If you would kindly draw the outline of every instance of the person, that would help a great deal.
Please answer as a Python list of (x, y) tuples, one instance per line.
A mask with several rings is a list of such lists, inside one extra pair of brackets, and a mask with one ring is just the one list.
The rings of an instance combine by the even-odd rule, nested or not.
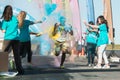
[(1, 31), (2, 22), (0, 20), (0, 29)]
[(56, 23), (55, 23), (52, 33), (52, 38), (54, 42), (55, 46), (54, 48), (55, 50), (54, 49), (55, 53), (54, 55), (57, 56), (59, 56), (62, 51), (61, 61), (60, 66), (60, 68), (64, 68), (63, 66), (64, 60), (65, 62), (65, 57), (66, 57), (65, 53), (62, 52), (63, 48), (63, 43), (64, 45), (65, 40), (59, 40), (59, 39), (61, 35), (61, 31), (60, 33), (59, 28), (60, 24)]
[(55, 22), (54, 28), (52, 34), (53, 38), (55, 42), (55, 55), (57, 56), (61, 55), (59, 54), (62, 53), (61, 59), (60, 68), (64, 68), (63, 64), (64, 64), (66, 58), (66, 54), (69, 53), (68, 46), (69, 48), (69, 43), (67, 43), (67, 33), (72, 35), (73, 33), (71, 29), (70, 25), (65, 24), (66, 18), (62, 16), (61, 18), (60, 16), (60, 24), (56, 23)]
[[(103, 17), (105, 16), (100, 15), (97, 19), (97, 25), (95, 25), (87, 24), (85, 21), (85, 25), (89, 27), (90, 26), (93, 28), (98, 28), (99, 30), (99, 34), (97, 44), (98, 49), (97, 47), (98, 51), (97, 52), (98, 54), (98, 61), (96, 66), (93, 67), (96, 68), (103, 68), (107, 69), (110, 68), (109, 62), (107, 58), (106, 51), (106, 47), (108, 43), (109, 38), (108, 37), (108, 29), (107, 20)], [(104, 59), (105, 65), (103, 67), (101, 66), (102, 62), (102, 59)]]
[[(88, 27), (86, 32), (86, 36), (87, 48), (87, 54), (88, 62), (88, 66), (94, 66), (94, 59), (96, 52), (97, 38), (98, 34), (97, 30), (98, 31), (97, 29), (93, 29), (92, 27)], [(93, 25), (95, 24), (91, 21), (90, 20), (89, 24)]]
[(16, 68), (18, 72), (18, 74), (24, 74), (24, 70), (21, 63), (21, 60), (19, 52), (19, 41), (18, 26), (18, 20), (17, 19), (13, 14), (12, 6), (10, 5), (9, 5), (5, 6), (1, 19), (2, 18), (3, 19), (2, 22), (2, 32), (5, 33), (4, 38), (2, 49), (4, 52), (8, 52), (10, 48), (12, 48), (14, 56), (14, 57)]
[[(66, 54), (71, 54), (71, 48), (75, 45), (71, 42), (74, 42), (72, 41), (73, 37), (73, 30), (71, 25), (70, 24), (66, 24), (66, 18), (63, 16), (61, 16), (60, 19), (60, 25), (58, 29), (60, 31), (61, 35), (59, 39), (58, 38), (58, 42), (60, 38), (60, 41), (62, 38), (63, 42), (65, 39), (65, 41), (62, 45), (62, 49), (61, 53), (62, 51), (61, 61), (60, 68), (64, 68), (64, 65), (63, 65), (65, 61), (66, 57)], [(71, 37), (70, 38), (70, 36), (71, 36)]]
[(18, 15), (18, 19), (19, 23), (18, 26), (20, 30), (20, 55), (22, 58), (26, 57), (26, 52), (28, 54), (27, 58), (27, 62), (31, 64), (32, 64), (32, 54), (31, 45), (30, 34), (37, 35), (35, 36), (40, 36), (41, 34), (33, 32), (32, 33), (29, 29), (29, 26), (37, 23), (42, 23), (42, 21), (38, 21), (34, 22), (29, 20), (24, 19), (26, 18), (26, 12), (25, 11), (21, 11)]

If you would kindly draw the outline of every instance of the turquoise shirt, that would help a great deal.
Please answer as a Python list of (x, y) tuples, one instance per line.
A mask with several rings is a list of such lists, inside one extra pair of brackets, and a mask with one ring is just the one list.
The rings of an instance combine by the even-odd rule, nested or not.
[[(91, 43), (97, 44), (97, 32), (93, 31), (91, 31), (91, 32), (87, 30), (86, 33), (87, 31), (86, 42)], [(92, 30), (91, 26), (89, 29)]]
[(108, 33), (106, 24), (102, 24), (100, 25), (99, 26), (99, 32), (100, 30), (99, 35), (97, 45), (98, 46), (106, 44), (108, 44), (109, 38), (108, 37)]
[(33, 24), (33, 22), (28, 20), (24, 20), (23, 26), (20, 28), (20, 42), (25, 42), (30, 41), (30, 36), (29, 27), (32, 22)]
[(2, 22), (2, 30), (5, 30), (6, 31), (4, 37), (5, 40), (19, 40), (18, 26), (18, 21), (16, 17), (14, 16), (12, 16), (11, 20), (8, 21), (4, 20)]
[(2, 22), (0, 20), (0, 30), (2, 26)]

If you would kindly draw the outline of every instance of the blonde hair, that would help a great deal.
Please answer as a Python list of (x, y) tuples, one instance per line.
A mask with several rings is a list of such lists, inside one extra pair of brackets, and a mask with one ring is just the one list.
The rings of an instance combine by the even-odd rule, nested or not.
[(26, 12), (25, 11), (21, 11), (18, 15), (17, 19), (18, 17), (18, 23), (19, 21), (18, 26), (20, 28), (23, 26), (24, 20), (26, 16)]

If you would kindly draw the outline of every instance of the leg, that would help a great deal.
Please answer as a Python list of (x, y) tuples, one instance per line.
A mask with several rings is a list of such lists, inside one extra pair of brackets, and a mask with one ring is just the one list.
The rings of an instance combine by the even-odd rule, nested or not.
[(12, 40), (12, 46), (14, 57), (15, 62), (17, 71), (20, 73), (18, 74), (24, 74), (24, 72), (21, 62), (21, 60), (19, 52), (19, 41), (17, 40)]
[(98, 46), (98, 64), (101, 65), (102, 63), (102, 56), (104, 48), (105, 47), (100, 46), (99, 48)]
[(105, 64), (108, 64), (109, 63), (107, 58), (106, 51), (104, 51), (103, 56), (103, 58), (105, 62)]
[(68, 46), (66, 44), (68, 43), (64, 43), (61, 45), (60, 46), (61, 49), (59, 50), (62, 50), (61, 62), (60, 66), (62, 67), (66, 58), (66, 54), (68, 51)]
[[(10, 40), (4, 40), (3, 44), (2, 49), (3, 52), (7, 52), (10, 53), (12, 49), (11, 45), (12, 41)], [(13, 61), (13, 59), (10, 59), (10, 64), (11, 68), (14, 68)]]
[(102, 57), (104, 49), (104, 45), (103, 47), (102, 45), (98, 47), (98, 62), (96, 66), (93, 68), (103, 68), (101, 67), (102, 61)]
[(92, 51), (92, 47), (91, 43), (87, 43), (87, 49), (88, 59), (88, 65), (91, 66), (89, 64), (91, 64), (91, 57)]
[(2, 48), (2, 51), (7, 52), (9, 52), (11, 45), (11, 40), (4, 40)]
[(95, 52), (95, 50), (93, 50), (91, 56), (91, 61), (92, 59), (91, 63), (94, 64)]
[(105, 64), (108, 64), (109, 63), (107, 57), (105, 49), (106, 51), (106, 45), (102, 45), (104, 46), (103, 57), (103, 58), (105, 62)]
[(59, 44), (55, 44), (55, 56), (59, 56), (59, 55), (61, 51), (61, 45)]
[(106, 45), (102, 45), (98, 47), (98, 61), (97, 66), (93, 67), (96, 68), (101, 68), (102, 61), (103, 53), (106, 47)]
[(106, 51), (104, 51), (103, 56), (103, 58), (105, 62), (105, 64), (102, 68), (108, 69), (109, 68), (110, 68), (109, 62), (106, 55)]
[(107, 60), (106, 50), (105, 52), (106, 48), (106, 45), (104, 45), (105, 48), (103, 52), (103, 58), (105, 62), (105, 65), (102, 67), (107, 69), (108, 68), (110, 68), (108, 58)]
[(20, 48), (19, 52), (20, 50), (20, 55), (22, 58), (26, 57), (26, 49), (25, 42), (20, 42)]
[(90, 49), (86, 52), (88, 52), (88, 64), (91, 64), (91, 53)]
[(66, 54), (67, 53), (63, 52), (62, 51), (61, 62), (60, 66), (63, 66), (66, 56)]
[(27, 52), (28, 56), (27, 59), (28, 63), (31, 63), (32, 57), (32, 53), (31, 46), (31, 42), (29, 40), (27, 43), (26, 41)]
[(92, 64), (94, 64), (94, 60), (96, 52), (96, 44), (93, 44), (92, 51), (92, 55), (91, 53), (92, 57)]

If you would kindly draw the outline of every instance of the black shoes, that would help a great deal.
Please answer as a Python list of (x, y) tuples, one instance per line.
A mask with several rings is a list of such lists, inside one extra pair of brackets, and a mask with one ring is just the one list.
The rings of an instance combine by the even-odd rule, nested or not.
[(24, 75), (25, 72), (24, 69), (22, 69), (18, 71), (18, 75)]

